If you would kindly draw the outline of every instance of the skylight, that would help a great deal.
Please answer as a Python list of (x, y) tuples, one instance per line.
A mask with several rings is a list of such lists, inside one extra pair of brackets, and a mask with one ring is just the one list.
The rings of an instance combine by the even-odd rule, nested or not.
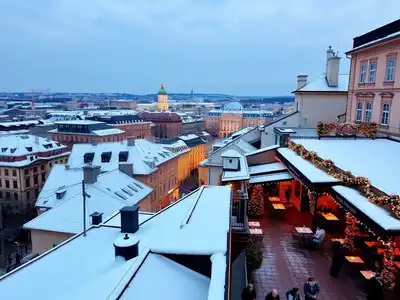
[(132, 190), (136, 192), (138, 192), (138, 191), (133, 185), (129, 184), (128, 187)]
[(92, 153), (85, 153), (84, 156), (84, 163), (92, 163), (92, 162), (94, 158), (95, 153), (91, 152)]
[(101, 162), (104, 162), (102, 163), (107, 162), (105, 163), (110, 162), (111, 156), (112, 156), (112, 152), (103, 152), (101, 155)]
[(127, 151), (122, 151), (120, 152), (119, 153), (119, 162), (127, 162), (128, 160), (129, 152)]
[(121, 188), (123, 189), (121, 190), (130, 196), (133, 196), (133, 193), (129, 190), (125, 188)]
[(138, 188), (143, 189), (143, 186), (135, 182), (132, 183), (138, 187)]
[(124, 200), (127, 200), (127, 197), (122, 193), (118, 191), (116, 191), (115, 194)]

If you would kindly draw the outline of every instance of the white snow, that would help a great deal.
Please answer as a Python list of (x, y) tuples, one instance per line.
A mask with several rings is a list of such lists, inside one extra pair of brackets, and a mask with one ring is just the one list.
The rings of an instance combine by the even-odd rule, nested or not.
[[(105, 220), (104, 224), (111, 226), (113, 226), (120, 227), (121, 223), (120, 213), (119, 212), (115, 214), (111, 217), (108, 220), (103, 218), (103, 220)], [(143, 212), (139, 211), (139, 224), (140, 224), (144, 222), (150, 218), (155, 215), (155, 213), (145, 212)]]
[(278, 162), (273, 162), (275, 163), (270, 163), (252, 166), (249, 167), (249, 174), (252, 175), (267, 173), (279, 171), (286, 170), (286, 167), (282, 164)]
[[(82, 167), (84, 164), (84, 153), (95, 153), (92, 164), (101, 166), (103, 170), (111, 170), (118, 169), (119, 161), (119, 152), (124, 151), (128, 151), (129, 153), (127, 163), (133, 163), (133, 171), (135, 175), (147, 175), (156, 170), (157, 166), (166, 162), (167, 161), (176, 157), (174, 153), (165, 149), (162, 145), (153, 143), (149, 141), (141, 139), (138, 139), (133, 146), (128, 146), (127, 141), (107, 143), (100, 143), (94, 147), (92, 144), (74, 144), (68, 163), (73, 167)], [(110, 162), (102, 162), (101, 155), (104, 152), (112, 152)], [(148, 161), (155, 164), (155, 169), (145, 162)], [(159, 154), (163, 152), (163, 156)]]
[(362, 195), (356, 190), (352, 189), (348, 187), (340, 186), (335, 186), (331, 188), (333, 189), (344, 198), (354, 206), (358, 208), (362, 212), (369, 218), (385, 230), (400, 230), (400, 220), (394, 217), (390, 214), (384, 209), (370, 202), (367, 198)]
[(122, 236), (118, 237), (114, 242), (114, 245), (121, 248), (130, 247), (139, 243), (139, 241), (137, 237), (133, 234), (127, 234), (127, 233)]
[(190, 140), (199, 138), (198, 137), (198, 136), (194, 134), (189, 134), (187, 135), (183, 135), (179, 136), (179, 138), (185, 141), (186, 140)]
[(369, 179), (372, 185), (382, 191), (388, 194), (400, 194), (400, 186), (398, 178), (398, 166), (400, 166), (400, 143), (384, 139), (377, 139), (373, 140), (369, 139), (347, 140), (343, 139), (297, 139), (292, 140), (297, 144), (302, 144), (307, 150), (316, 152), (320, 158), (332, 160), (337, 167), (345, 171), (349, 171), (356, 176), (363, 176)]
[(305, 86), (296, 91), (303, 92), (347, 92), (348, 90), (349, 75), (347, 74), (339, 74), (338, 82), (338, 86), (336, 87), (332, 87), (328, 86), (325, 73), (319, 76), (319, 77), (312, 81), (307, 83)]
[(252, 145), (241, 139), (236, 143), (236, 146), (243, 150), (246, 153), (252, 152), (258, 149)]
[[(129, 284), (132, 293), (138, 288), (139, 296), (143, 293), (147, 296), (155, 290), (170, 286), (170, 282), (175, 280), (184, 294), (176, 298), (163, 296), (167, 299), (195, 299), (204, 286), (201, 277), (173, 264), (166, 270), (168, 261), (152, 260), (144, 267), (145, 261), (150, 256), (149, 251), (160, 253), (200, 255), (212, 255), (220, 253), (212, 259), (212, 277), (213, 287), (204, 291), (204, 299), (217, 299), (222, 292), (220, 285), (225, 283), (227, 265), (221, 261), (227, 252), (227, 241), (230, 225), (231, 188), (227, 186), (208, 187), (204, 186), (175, 202), (140, 225), (135, 235), (139, 240), (139, 256), (127, 261), (115, 257), (113, 242), (124, 234), (119, 229), (105, 225), (90, 228), (87, 232), (87, 236), (79, 235), (54, 248), (18, 269), (0, 278), (0, 288), (3, 299), (39, 299), (43, 300), (58, 299), (116, 299), (120, 291)], [(191, 283), (183, 284), (182, 277), (186, 277)], [(176, 288), (166, 290), (164, 295), (173, 291), (177, 293)], [(193, 210), (191, 216), (187, 219), (189, 210)], [(142, 260), (143, 273), (139, 274)], [(193, 284), (198, 283), (189, 290), (189, 284)], [(134, 284), (138, 278), (140, 284)], [(147, 297), (143, 299), (160, 299)], [(135, 270), (139, 270), (134, 278)], [(145, 280), (141, 280), (142, 275)]]
[[(135, 276), (135, 277), (120, 299), (151, 300), (167, 299), (182, 300), (206, 300), (210, 285), (210, 278), (193, 271), (159, 254), (149, 254)], [(217, 299), (224, 299), (222, 298), (214, 298)]]
[(287, 180), (293, 179), (292, 175), (288, 172), (279, 172), (277, 173), (273, 173), (264, 175), (252, 176), (251, 175), (249, 183), (253, 184), (257, 183), (270, 182), (276, 181)]
[(229, 149), (225, 151), (221, 154), (221, 157), (235, 158), (239, 158), (243, 156), (238, 152), (237, 151), (232, 149)]
[[(239, 165), (240, 167), (238, 171), (223, 171), (222, 180), (224, 182), (230, 181), (247, 180), (250, 178), (247, 162), (246, 158), (241, 155), (237, 158), (239, 158)], [(227, 152), (232, 151), (237, 152), (234, 150), (227, 150), (220, 156), (225, 157), (233, 157), (231, 156), (225, 156)]]
[[(213, 254), (210, 259), (212, 263), (211, 280), (207, 300), (217, 300), (224, 299), (225, 293), (225, 280), (226, 278), (224, 274), (226, 272), (227, 266), (226, 261), (227, 259), (225, 253), (220, 252)], [(226, 270), (223, 272), (220, 270)]]
[(258, 149), (259, 150), (253, 151), (251, 152), (246, 154), (246, 156), (254, 155), (257, 154), (269, 151), (278, 149), (281, 146), (277, 145), (274, 145), (270, 146)]
[(124, 132), (123, 130), (115, 128), (111, 128), (109, 129), (93, 130), (92, 132), (97, 135), (100, 136), (104, 136), (116, 134), (120, 134)]
[(321, 170), (316, 167), (310, 162), (298, 155), (293, 151), (287, 148), (279, 148), (277, 151), (284, 157), (296, 168), (306, 177), (313, 183), (331, 183), (340, 182), (337, 179), (329, 175), (325, 172)]

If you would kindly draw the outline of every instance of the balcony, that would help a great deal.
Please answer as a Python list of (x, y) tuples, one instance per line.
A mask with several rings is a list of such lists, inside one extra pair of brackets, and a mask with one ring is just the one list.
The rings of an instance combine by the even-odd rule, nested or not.
[(249, 237), (249, 232), (247, 212), (247, 204), (248, 198), (247, 191), (235, 191), (232, 200), (232, 214), (231, 218), (232, 234), (232, 242), (231, 255), (232, 263), (237, 258), (247, 245)]

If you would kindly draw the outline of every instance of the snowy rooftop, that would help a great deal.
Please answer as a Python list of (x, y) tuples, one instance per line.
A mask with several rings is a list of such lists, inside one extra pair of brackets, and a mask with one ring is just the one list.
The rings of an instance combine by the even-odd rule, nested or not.
[[(85, 153), (90, 159), (93, 155), (92, 162), (93, 164), (102, 166), (102, 170), (110, 170), (117, 169), (120, 161), (120, 154), (127, 155), (127, 163), (133, 163), (133, 170), (134, 174), (139, 175), (141, 174), (146, 175), (151, 173), (160, 165), (174, 158), (176, 155), (159, 144), (156, 144), (146, 140), (135, 140), (133, 146), (128, 146), (127, 141), (107, 143), (99, 143), (98, 145), (86, 144), (74, 144), (68, 163), (73, 167), (81, 167), (85, 164), (84, 157)], [(104, 159), (105, 156), (108, 159)]]
[(270, 163), (258, 165), (253, 166), (249, 167), (249, 174), (252, 175), (267, 173), (275, 172), (280, 171), (286, 170), (286, 167), (282, 164), (278, 162), (273, 162), (275, 163)]
[(394, 217), (390, 214), (384, 209), (370, 202), (367, 198), (362, 195), (357, 191), (351, 188), (343, 186), (335, 186), (331, 188), (336, 191), (340, 195), (353, 205), (355, 207), (362, 212), (370, 219), (380, 226), (380, 227), (386, 231), (400, 231), (400, 220)]
[(332, 160), (337, 167), (345, 171), (349, 171), (356, 176), (363, 176), (369, 179), (373, 186), (388, 194), (395, 194), (400, 195), (400, 186), (398, 180), (398, 167), (400, 164), (400, 143), (385, 139), (377, 139), (373, 140), (369, 139), (350, 140), (346, 139), (298, 139), (294, 139), (293, 142), (303, 145), (307, 150), (316, 152), (319, 157)]
[(25, 121), (7, 122), (0, 122), (0, 127), (12, 127), (17, 126), (32, 125), (36, 125), (40, 123), (42, 121), (40, 120), (28, 120), (30, 121)]
[(111, 128), (109, 129), (93, 130), (92, 132), (97, 135), (100, 136), (104, 136), (118, 134), (124, 133), (124, 131), (120, 129), (116, 128)]
[(243, 150), (246, 153), (252, 152), (258, 149), (249, 143), (241, 139), (236, 143), (236, 146)]
[(190, 134), (186, 135), (183, 135), (179, 136), (179, 138), (185, 141), (187, 140), (196, 139), (198, 138), (198, 136), (194, 134)]
[(74, 125), (87, 125), (100, 124), (104, 123), (104, 122), (88, 120), (67, 120), (69, 121), (65, 121), (55, 122), (55, 124), (59, 124)]
[[(91, 224), (91, 220), (90, 215), (95, 212), (103, 213), (103, 219), (107, 219), (124, 206), (137, 204), (152, 192), (151, 188), (125, 174), (118, 170), (113, 170), (99, 175), (96, 184), (86, 184), (86, 193), (91, 196), (86, 199), (87, 216), (86, 223), (88, 228)], [(52, 200), (53, 208), (35, 218), (24, 225), (24, 229), (32, 229), (77, 234), (83, 231), (83, 217), (82, 212), (83, 208), (82, 199), (82, 188), (80, 182), (49, 192), (48, 198), (43, 196), (38, 199), (36, 206), (45, 206), (47, 200)], [(71, 172), (79, 173), (82, 177), (82, 170), (78, 171), (65, 171), (63, 178), (67, 178)], [(61, 199), (57, 199), (57, 194), (62, 195)], [(76, 179), (80, 175), (74, 175)], [(40, 205), (41, 202), (45, 204)]]
[(293, 179), (293, 178), (289, 172), (285, 171), (286, 172), (280, 172), (268, 174), (253, 176), (250, 177), (249, 183), (254, 184), (258, 183), (271, 182), (278, 181), (289, 180)]
[[(113, 242), (118, 238), (124, 235), (119, 228), (103, 225), (88, 229), (86, 237), (79, 234), (17, 269), (0, 278), (0, 287), (3, 299), (14, 299), (17, 293), (19, 299), (116, 299), (122, 295), (122, 299), (155, 300), (160, 298), (177, 300), (198, 299), (224, 299), (226, 277), (228, 269), (226, 253), (230, 223), (231, 188), (227, 186), (210, 187), (204, 186), (175, 202), (140, 225), (139, 229), (133, 236), (139, 240), (139, 256), (127, 261), (120, 257), (115, 257)], [(211, 256), (211, 277), (206, 278), (166, 258), (162, 254), (191, 255), (191, 259), (197, 260), (200, 255)]]
[(295, 91), (298, 92), (347, 92), (348, 90), (349, 75), (347, 74), (339, 74), (338, 85), (337, 87), (330, 87), (327, 82), (326, 78), (326, 74), (324, 73), (314, 80), (309, 82), (303, 87)]
[(340, 181), (329, 175), (325, 172), (321, 170), (316, 167), (310, 162), (298, 155), (293, 151), (287, 148), (279, 148), (277, 151), (285, 158), (287, 159), (290, 164), (291, 164), (297, 169), (306, 177), (307, 177), (310, 182), (315, 183), (335, 183)]
[[(246, 158), (244, 156), (240, 155), (239, 156), (239, 168), (237, 171), (233, 170), (224, 170), (222, 176), (222, 181), (225, 182), (232, 181), (249, 180), (250, 178), (249, 171)], [(233, 151), (236, 152), (235, 150), (228, 150), (222, 154), (223, 155), (220, 155), (225, 157), (224, 154), (229, 151)], [(226, 156), (229, 157), (231, 156)]]
[[(0, 135), (0, 157), (6, 157), (10, 159), (7, 161), (0, 161), (0, 166), (24, 166), (35, 162), (39, 159), (46, 159), (53, 158), (60, 155), (64, 156), (68, 155), (67, 147), (57, 142), (37, 136), (26, 134), (21, 135)], [(54, 152), (51, 157), (47, 156), (47, 152)], [(13, 158), (18, 158), (16, 161), (12, 161)], [(20, 157), (26, 157), (22, 161)]]
[(222, 151), (221, 157), (236, 158), (240, 158), (242, 155), (237, 151), (233, 149), (229, 149), (227, 150), (223, 152)]

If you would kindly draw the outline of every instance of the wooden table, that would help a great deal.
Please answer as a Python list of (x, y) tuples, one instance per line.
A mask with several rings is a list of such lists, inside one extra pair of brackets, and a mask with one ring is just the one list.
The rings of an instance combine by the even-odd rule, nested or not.
[(280, 202), (280, 198), (278, 197), (270, 197), (268, 198), (270, 202)]
[(359, 272), (364, 276), (365, 279), (369, 280), (376, 275), (376, 272), (371, 271), (367, 270), (363, 270)]
[(255, 221), (250, 221), (249, 223), (248, 221), (248, 225), (251, 227), (260, 227), (260, 223)]
[(286, 209), (284, 205), (279, 203), (273, 203), (272, 205), (274, 209), (279, 210), (284, 210)]
[(332, 238), (331, 241), (334, 242), (340, 242), (338, 243), (343, 244), (345, 240), (342, 238)]
[(252, 228), (248, 231), (250, 231), (250, 234), (257, 235), (261, 235), (263, 234), (262, 229), (257, 228), (253, 229), (255, 228)]
[(364, 263), (364, 262), (360, 257), (356, 256), (345, 256), (345, 258), (346, 258), (348, 262), (353, 263)]
[(313, 234), (313, 233), (312, 229), (311, 229), (307, 227), (295, 227), (295, 229), (298, 233), (303, 234)]
[(331, 221), (337, 221), (339, 220), (334, 214), (330, 213), (321, 213), (321, 214), (326, 220)]

